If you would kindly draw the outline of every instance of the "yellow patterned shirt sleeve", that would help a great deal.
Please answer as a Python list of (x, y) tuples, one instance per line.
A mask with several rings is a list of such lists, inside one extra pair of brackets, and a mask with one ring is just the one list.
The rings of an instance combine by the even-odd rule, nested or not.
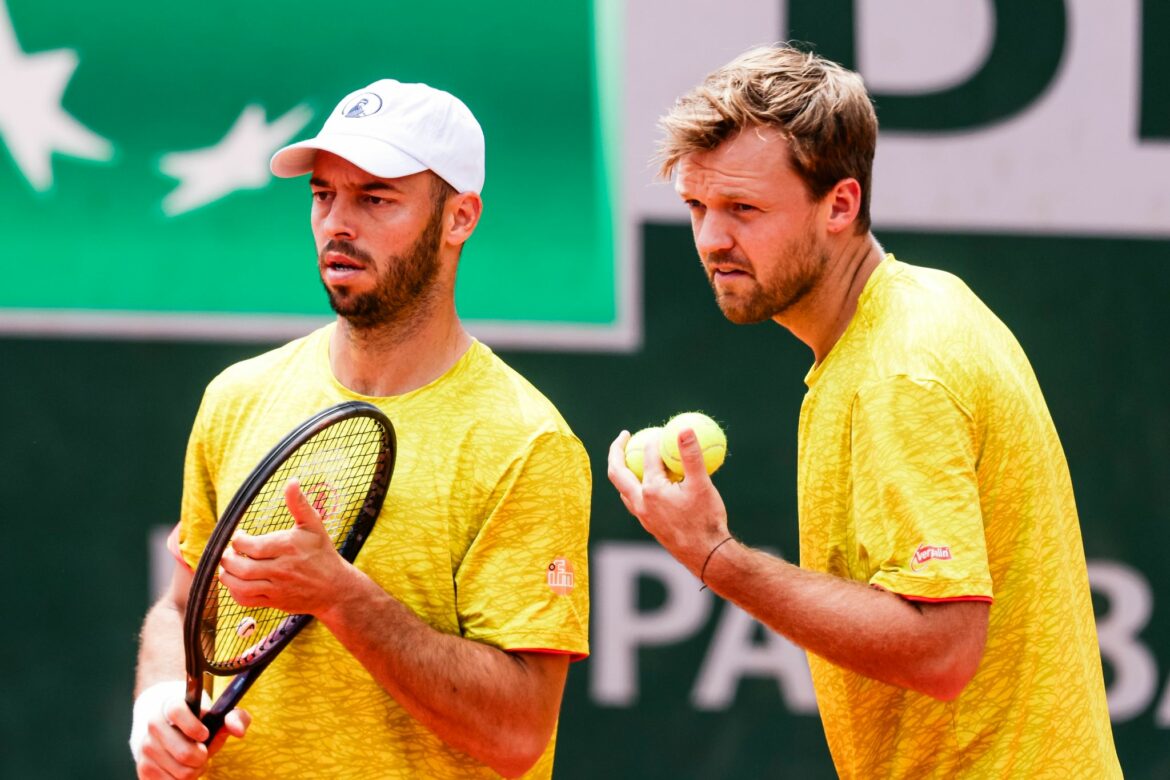
[(875, 567), (868, 583), (919, 600), (992, 597), (992, 585), (988, 568), (976, 470), (977, 458), (976, 426), (969, 412), (937, 381), (895, 375), (868, 383), (857, 390), (852, 411), (852, 448), (854, 497), (858, 548), (866, 550)]
[[(577, 491), (565, 490), (565, 480), (589, 473), (578, 441), (560, 432), (539, 436), (522, 458), (515, 461), (500, 489), (501, 499), (491, 511), (455, 575), (464, 637), (513, 650), (563, 647), (576, 657), (582, 657), (585, 649), (573, 639), (584, 635), (588, 624), (587, 602), (572, 595), (587, 592), (586, 550), (576, 528), (580, 510), (580, 490), (588, 490), (587, 484), (579, 484)], [(548, 627), (557, 627), (551, 636)]]
[[(217, 518), (254, 465), (287, 432), (316, 411), (345, 400), (366, 400), (379, 406), (396, 426), (398, 461), (383, 510), (355, 565), (436, 630), (509, 650), (555, 652), (583, 658), (588, 652), (588, 525), (591, 479), (585, 450), (550, 402), (478, 341), (445, 375), (421, 389), (390, 398), (369, 398), (352, 393), (335, 381), (328, 367), (329, 328), (227, 369), (208, 386), (188, 444), (179, 546), (185, 562), (194, 567)], [(211, 763), (211, 778), (495, 778), (493, 771), (446, 745), (404, 711), (326, 629), (312, 622), (268, 668), (242, 701), (254, 718), (246, 739), (230, 741)], [(551, 778), (556, 735), (526, 778)], [(216, 695), (228, 681), (217, 677)]]
[(826, 358), (809, 372), (799, 425), (798, 490), (801, 567), (869, 584), (917, 601), (991, 600), (987, 643), (975, 678), (955, 701), (945, 702), (858, 675), (810, 654), (810, 667), (830, 751), (840, 778), (1027, 778), (1031, 780), (1121, 777), (1112, 737), (1076, 507), (1063, 451), (1031, 366), (1010, 331), (954, 276), (885, 258), (868, 281), (848, 328)]

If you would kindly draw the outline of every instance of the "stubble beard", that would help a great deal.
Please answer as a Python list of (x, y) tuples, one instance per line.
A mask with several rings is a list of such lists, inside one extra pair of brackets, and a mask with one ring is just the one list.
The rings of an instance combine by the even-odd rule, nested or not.
[[(362, 331), (390, 328), (407, 332), (425, 313), (437, 292), (436, 282), (439, 270), (439, 242), (442, 226), (442, 210), (437, 210), (431, 217), (421, 234), (405, 253), (384, 257), (384, 267), (373, 290), (365, 293), (352, 293), (343, 287), (332, 289), (325, 287), (331, 308), (355, 330)], [(321, 251), (319, 261), (323, 264), (324, 253), (337, 251), (368, 264), (374, 263), (373, 257), (348, 242), (330, 240)]]
[[(790, 309), (804, 298), (820, 281), (828, 262), (828, 255), (811, 234), (792, 239), (780, 255), (789, 268), (785, 273), (765, 280), (754, 276), (748, 282), (750, 288), (747, 293), (720, 290), (714, 279), (712, 272), (708, 271), (708, 280), (715, 294), (716, 301), (726, 318), (736, 324), (753, 324), (774, 319)], [(706, 256), (709, 264), (731, 261), (748, 268), (748, 262), (725, 253), (715, 252)]]

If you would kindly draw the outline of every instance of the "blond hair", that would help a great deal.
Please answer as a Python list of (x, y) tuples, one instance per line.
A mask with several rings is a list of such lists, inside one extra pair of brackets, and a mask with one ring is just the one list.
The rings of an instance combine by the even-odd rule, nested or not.
[(870, 187), (877, 132), (877, 117), (860, 76), (825, 58), (785, 45), (753, 48), (709, 75), (700, 85), (682, 97), (658, 123), (666, 134), (659, 147), (660, 174), (668, 179), (681, 158), (696, 151), (711, 150), (748, 127), (772, 127), (788, 140), (791, 164), (815, 201), (825, 196), (841, 179), (855, 178), (861, 186), (861, 202), (857, 220), (858, 233), (870, 229)]

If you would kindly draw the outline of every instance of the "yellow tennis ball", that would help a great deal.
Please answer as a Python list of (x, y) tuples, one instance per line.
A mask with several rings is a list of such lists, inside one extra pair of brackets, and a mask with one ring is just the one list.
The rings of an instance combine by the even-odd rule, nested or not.
[(628, 468), (641, 480), (644, 472), (644, 456), (647, 440), (661, 433), (662, 427), (649, 427), (638, 431), (631, 436), (625, 447), (625, 461)]
[(727, 451), (727, 440), (724, 431), (712, 418), (700, 412), (685, 412), (675, 416), (668, 421), (663, 428), (660, 450), (663, 461), (669, 471), (680, 476), (684, 471), (678, 448), (678, 435), (683, 429), (690, 428), (694, 430), (701, 448), (707, 473), (712, 474), (723, 464)]

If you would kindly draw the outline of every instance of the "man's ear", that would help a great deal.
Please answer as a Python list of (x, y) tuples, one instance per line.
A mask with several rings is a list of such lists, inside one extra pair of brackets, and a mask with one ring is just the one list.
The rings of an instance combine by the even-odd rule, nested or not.
[(470, 237), (477, 225), (482, 212), (482, 200), (478, 194), (473, 192), (457, 193), (449, 198), (446, 207), (446, 223), (444, 239), (449, 243), (460, 246)]
[(846, 178), (838, 182), (826, 196), (829, 207), (826, 225), (827, 233), (836, 234), (852, 227), (856, 221), (861, 205), (862, 196), (860, 184), (856, 179)]

